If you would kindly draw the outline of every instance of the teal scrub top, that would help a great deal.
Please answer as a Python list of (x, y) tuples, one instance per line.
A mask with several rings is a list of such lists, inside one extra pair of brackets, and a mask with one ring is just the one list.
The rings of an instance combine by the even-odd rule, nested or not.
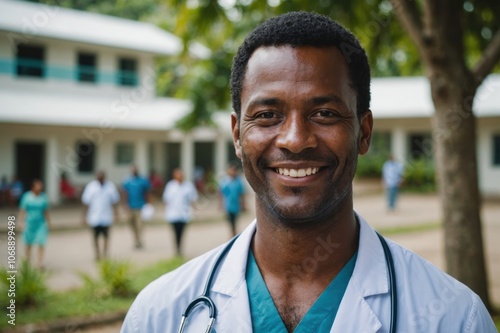
[[(308, 311), (293, 332), (295, 333), (315, 332), (314, 333), (330, 332), (342, 299), (355, 266), (357, 255), (357, 251), (344, 267), (327, 287)], [(249, 254), (247, 263), (246, 276), (253, 330), (255, 332), (267, 332), (286, 333), (288, 332), (277, 310), (251, 250)]]
[(20, 203), (20, 208), (26, 211), (25, 222), (25, 228), (23, 234), (23, 239), (26, 245), (30, 245), (34, 244), (45, 245), (47, 241), (48, 233), (48, 228), (44, 214), (48, 207), (48, 198), (44, 192), (37, 195), (30, 191), (23, 194)]

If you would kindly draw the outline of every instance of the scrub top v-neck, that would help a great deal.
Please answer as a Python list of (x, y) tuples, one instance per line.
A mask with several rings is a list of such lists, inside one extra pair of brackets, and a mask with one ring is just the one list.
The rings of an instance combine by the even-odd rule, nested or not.
[[(342, 299), (355, 266), (357, 251), (348, 262), (322, 293), (304, 316), (294, 331), (294, 333), (317, 333), (330, 332)], [(252, 322), (253, 332), (266, 332), (287, 333), (287, 330), (283, 322), (268, 290), (252, 252), (253, 251), (249, 251), (246, 273), (246, 277)]]

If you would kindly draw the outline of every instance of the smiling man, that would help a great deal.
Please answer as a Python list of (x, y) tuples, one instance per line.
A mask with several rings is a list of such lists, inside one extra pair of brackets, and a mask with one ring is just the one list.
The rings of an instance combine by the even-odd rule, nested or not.
[(358, 157), (369, 150), (373, 121), (370, 109), (370, 73), (366, 54), (354, 36), (329, 18), (312, 13), (294, 12), (271, 19), (259, 26), (246, 38), (235, 57), (232, 70), (231, 89), (233, 105), (232, 128), (236, 153), (242, 162), (246, 178), (256, 193), (256, 219), (238, 238), (190, 262), (153, 282), (140, 294), (128, 314), (121, 332), (178, 332), (180, 327), (186, 332), (454, 332), (496, 332), (492, 320), (478, 296), (460, 283), (419, 257), (391, 241), (385, 241), (353, 209), (352, 184)]

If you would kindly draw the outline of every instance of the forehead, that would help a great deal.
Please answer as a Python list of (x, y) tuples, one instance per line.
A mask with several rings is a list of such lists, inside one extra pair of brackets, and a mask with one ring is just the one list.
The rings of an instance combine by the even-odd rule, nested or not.
[(272, 93), (272, 91), (283, 89), (292, 90), (296, 93), (334, 93), (343, 97), (346, 103), (353, 98), (355, 104), (355, 94), (351, 87), (347, 63), (341, 52), (335, 47), (327, 47), (323, 48), (308, 46), (294, 47), (290, 46), (268, 47), (261, 47), (254, 51), (248, 62), (243, 82), (241, 99), (243, 108), (246, 100), (256, 93)]

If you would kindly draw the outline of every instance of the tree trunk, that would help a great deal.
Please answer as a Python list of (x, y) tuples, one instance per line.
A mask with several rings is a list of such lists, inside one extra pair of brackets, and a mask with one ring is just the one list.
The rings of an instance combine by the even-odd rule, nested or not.
[(429, 76), (433, 101), (436, 109), (433, 125), (433, 137), (436, 144), (436, 155), (440, 196), (443, 206), (446, 267), (447, 272), (468, 286), (479, 295), (487, 308), (491, 311), (483, 247), (480, 213), (481, 201), (478, 186), (476, 151), (476, 121), (472, 109), (472, 103), (476, 90), (473, 83), (471, 75), (457, 68), (450, 71), (448, 66), (443, 66), (449, 69), (442, 72), (433, 71)]

